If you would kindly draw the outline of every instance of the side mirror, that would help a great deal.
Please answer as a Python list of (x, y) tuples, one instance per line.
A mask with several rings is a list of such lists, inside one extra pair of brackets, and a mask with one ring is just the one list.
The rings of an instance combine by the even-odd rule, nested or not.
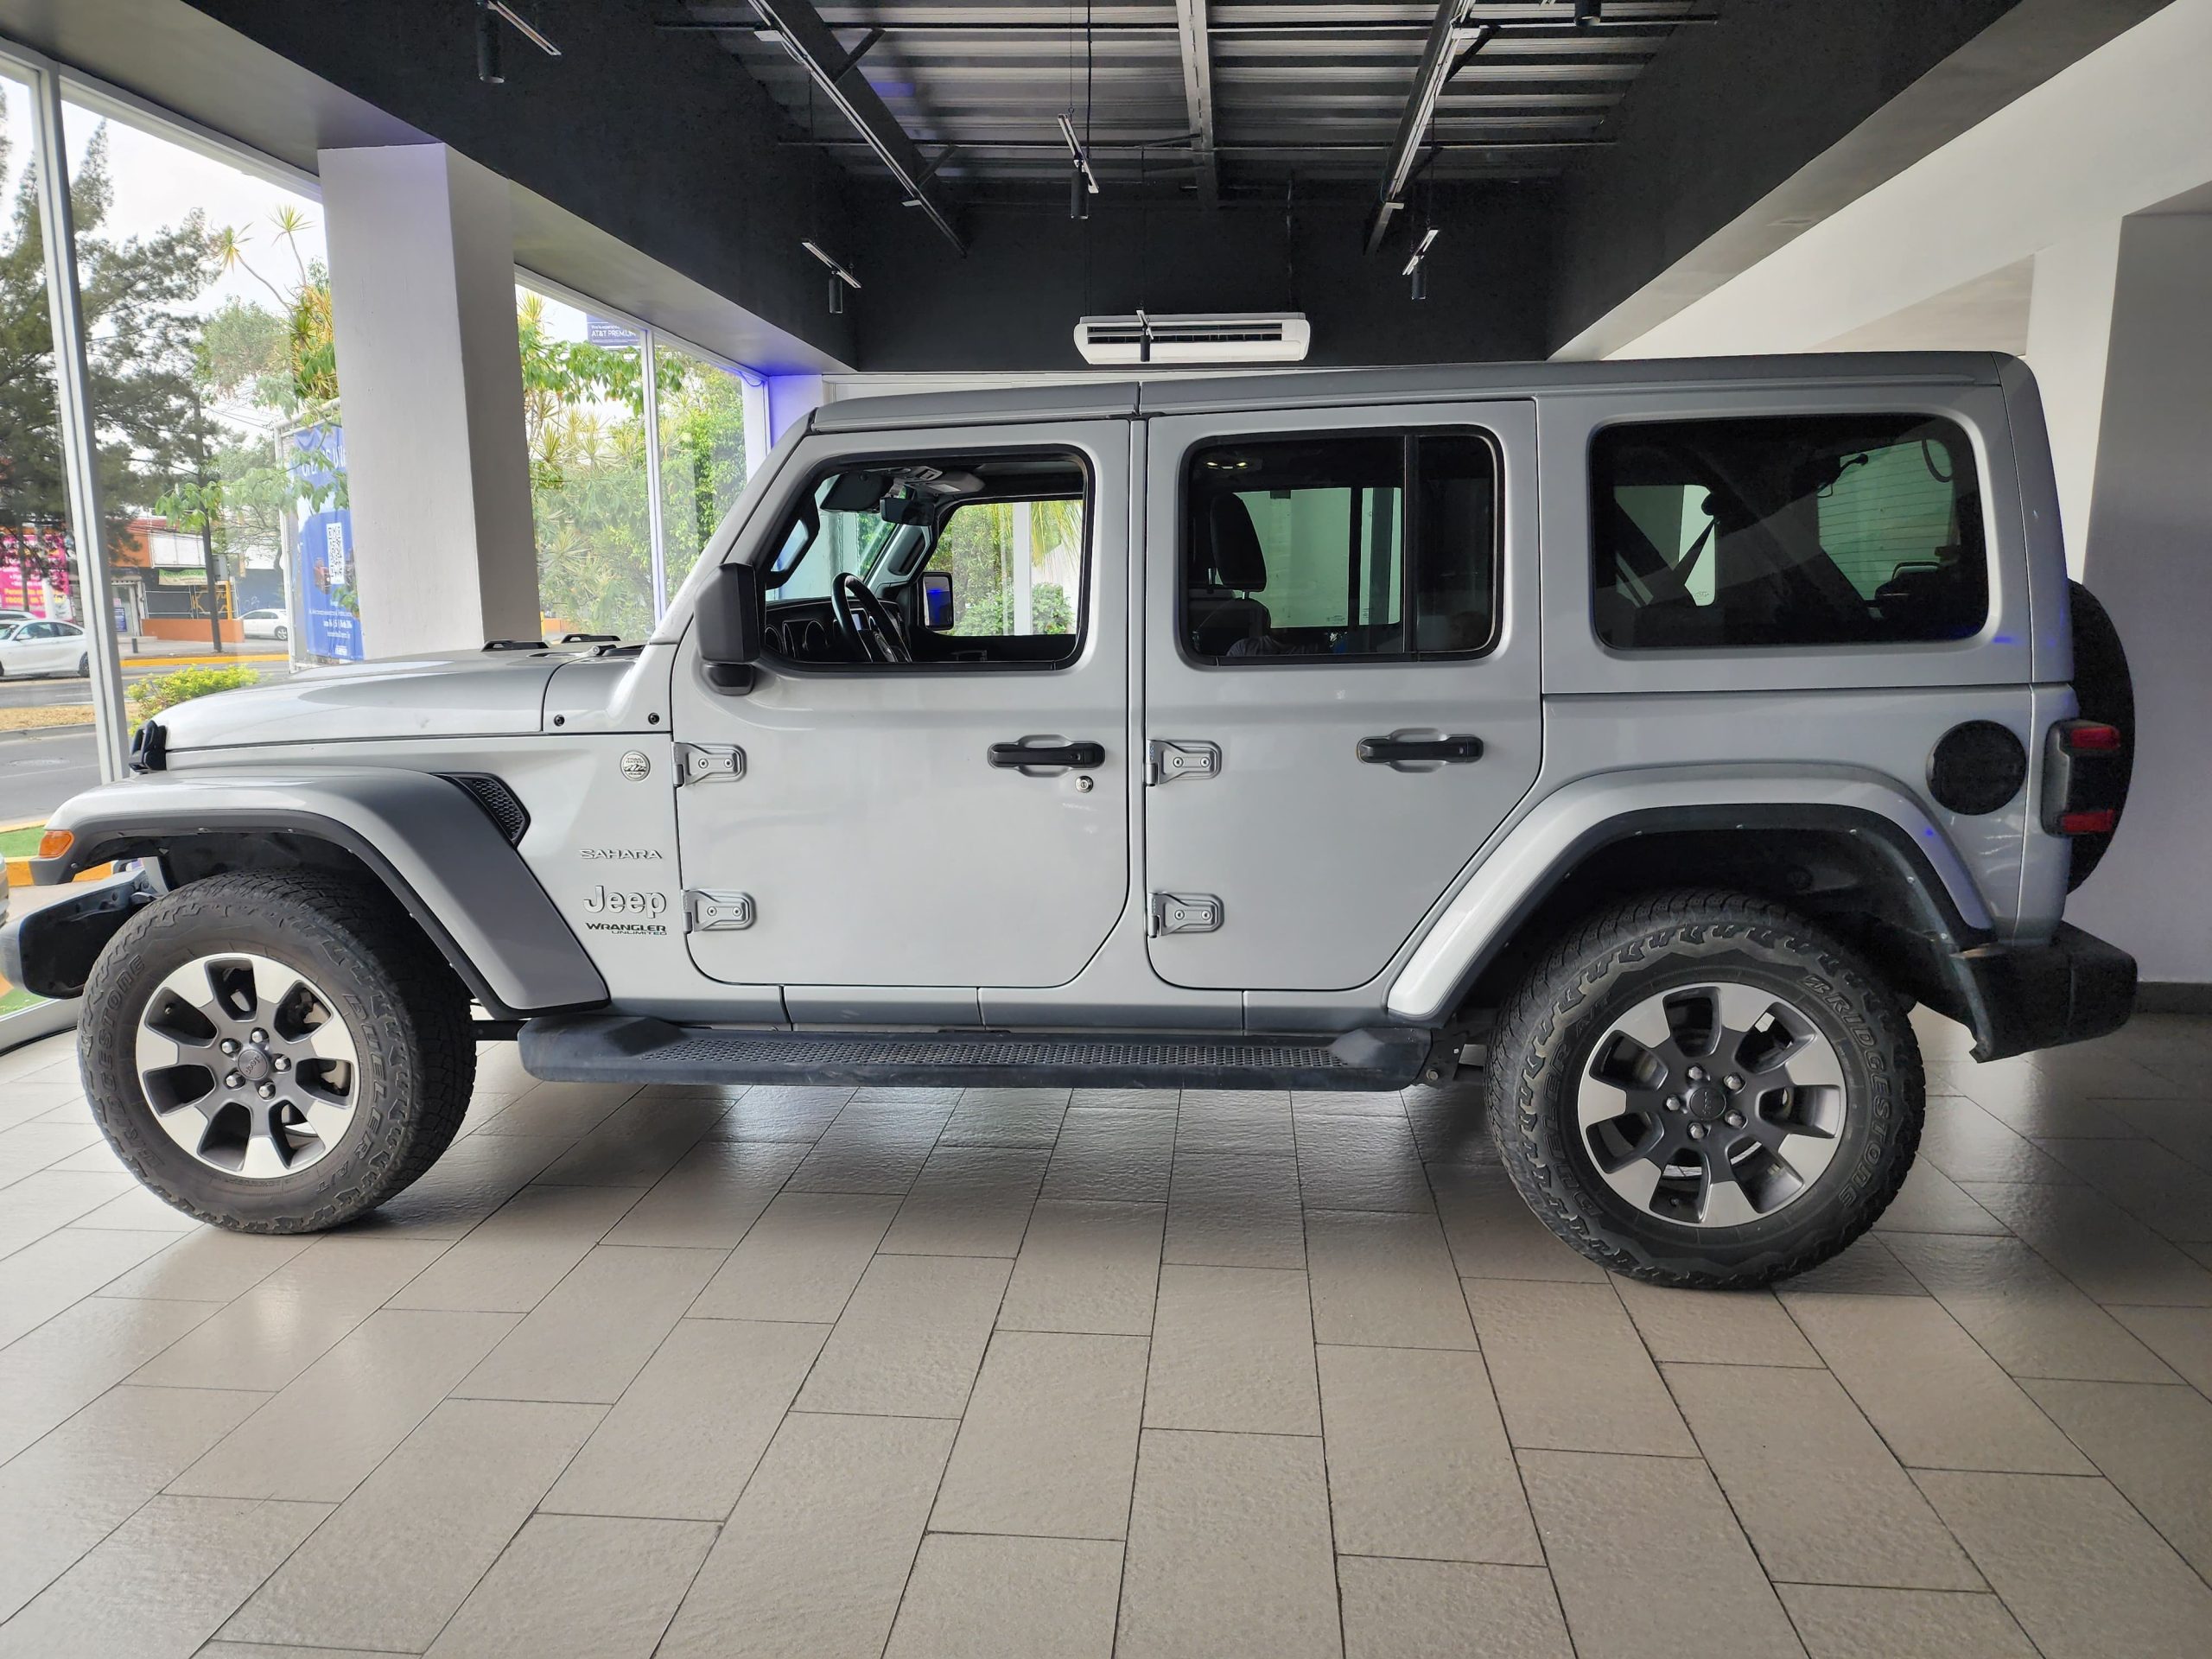
[(720, 566), (702, 588), (695, 617), (697, 639), (708, 679), (719, 689), (741, 693), (750, 690), (753, 683), (753, 665), (762, 653), (764, 601), (760, 572), (751, 564), (734, 563)]

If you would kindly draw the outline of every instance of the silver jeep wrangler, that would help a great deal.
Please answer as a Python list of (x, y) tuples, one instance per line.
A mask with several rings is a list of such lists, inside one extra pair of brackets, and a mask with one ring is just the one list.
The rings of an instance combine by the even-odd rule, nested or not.
[(41, 883), (121, 860), (126, 871), (13, 924), (6, 971), (47, 995), (79, 995), (87, 1093), (111, 1142), (150, 1188), (197, 1217), (251, 1231), (321, 1229), (363, 1214), (424, 1173), (461, 1123), (480, 1039), (518, 1037), (522, 1065), (546, 1080), (1389, 1090), (1446, 1082), (1479, 1048), (1498, 1153), (1543, 1222), (1607, 1268), (1672, 1284), (1755, 1285), (1818, 1262), (1865, 1230), (1899, 1187), (1921, 1133), (1924, 1076), (1907, 1012), (1917, 1001), (1970, 1027), (1983, 1060), (2109, 1032), (2130, 1012), (2133, 963), (2060, 917), (2111, 835), (2127, 783), (2130, 684), (2110, 624), (2067, 576), (2043, 417), (2025, 367), (1988, 354), (1464, 367), (1217, 378), (834, 403), (785, 436), (643, 645), (493, 642), (478, 655), (327, 671), (178, 707), (137, 734), (133, 778), (80, 795), (54, 817)]

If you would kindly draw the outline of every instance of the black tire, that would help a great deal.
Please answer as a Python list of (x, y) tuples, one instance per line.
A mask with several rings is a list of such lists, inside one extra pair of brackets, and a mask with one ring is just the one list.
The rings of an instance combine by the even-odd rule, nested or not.
[[(1488, 1103), (1492, 1133), (1508, 1174), (1538, 1217), (1563, 1241), (1611, 1271), (1681, 1287), (1755, 1287), (1802, 1271), (1840, 1251), (1869, 1228), (1897, 1192), (1916, 1154), (1924, 1111), (1924, 1071), (1904, 1004), (1852, 950), (1793, 912), (1766, 901), (1729, 892), (1682, 892), (1641, 898), (1597, 915), (1538, 964), (1501, 1013), (1488, 1064)], [(1726, 978), (1789, 1000), (1828, 1039), (1843, 1079), (1841, 1119), (1830, 1162), (1787, 1204), (1739, 1226), (1680, 1225), (1630, 1202), (1605, 1182), (1579, 1126), (1576, 1094), (1598, 1044), (1625, 1011), (1660, 992)]]
[(273, 638), (279, 642), (288, 641), (289, 637), (289, 627), (280, 624), (274, 630)]
[[(361, 1216), (401, 1192), (429, 1169), (457, 1135), (474, 1086), (475, 1053), (467, 995), (454, 974), (382, 891), (338, 878), (303, 874), (238, 873), (197, 880), (154, 900), (118, 932), (92, 968), (85, 993), (79, 1046), (88, 1102), (106, 1138), (135, 1176), (170, 1205), (204, 1221), (251, 1233), (321, 1231)], [(346, 1021), (359, 1059), (351, 1121), (325, 1154), (296, 1173), (256, 1179), (224, 1173), (183, 1148), (161, 1128), (137, 1066), (138, 1022), (163, 978), (197, 957), (251, 951), (312, 979)]]
[(75, 671), (75, 677), (90, 678), (89, 658), (87, 654), (81, 656)]

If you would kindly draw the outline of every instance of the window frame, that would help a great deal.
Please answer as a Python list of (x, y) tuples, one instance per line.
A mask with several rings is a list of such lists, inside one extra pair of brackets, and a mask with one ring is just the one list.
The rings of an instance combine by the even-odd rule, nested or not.
[[(1395, 665), (1477, 661), (1495, 653), (1503, 642), (1507, 457), (1503, 440), (1495, 429), (1478, 423), (1450, 422), (1406, 425), (1387, 423), (1306, 430), (1276, 429), (1211, 435), (1187, 446), (1178, 463), (1173, 629), (1179, 659), (1197, 671)], [(1394, 438), (1400, 443), (1401, 539), (1404, 550), (1402, 627), (1409, 640), (1417, 635), (1421, 547), (1416, 506), (1420, 485), (1420, 441), (1428, 437), (1472, 438), (1484, 445), (1491, 460), (1492, 514), (1487, 572), (1490, 604), (1489, 632), (1480, 646), (1446, 651), (1405, 651), (1335, 655), (1232, 658), (1203, 656), (1191, 650), (1188, 626), (1190, 551), (1193, 523), (1193, 474), (1198, 456), (1210, 450), (1242, 444), (1309, 444), (1380, 438)]]
[[(939, 448), (904, 448), (877, 451), (856, 451), (829, 458), (801, 476), (796, 488), (783, 496), (750, 560), (766, 575), (799, 516), (799, 504), (811, 500), (823, 480), (842, 474), (926, 460), (931, 454), (955, 454), (971, 458), (1048, 458), (1071, 462), (1083, 478), (1083, 516), (1078, 590), (1074, 601), (1075, 625), (1067, 652), (1056, 661), (962, 661), (893, 663), (840, 663), (799, 661), (763, 647), (763, 658), (781, 673), (800, 676), (920, 675), (1065, 672), (1081, 664), (1090, 643), (1090, 603), (1096, 544), (1097, 475), (1090, 456), (1079, 444), (1042, 442)], [(938, 518), (939, 524), (956, 506), (999, 500), (1036, 500), (1057, 497), (966, 497)], [(764, 590), (764, 619), (775, 591)], [(795, 601), (804, 604), (830, 604), (827, 597)], [(918, 581), (926, 560), (905, 579)], [(1000, 636), (1053, 638), (1058, 635)]]
[[(1589, 426), (1582, 455), (1585, 525), (1583, 626), (1601, 657), (1625, 664), (1663, 661), (1731, 663), (1754, 658), (1801, 657), (1806, 652), (1886, 656), (1899, 652), (1955, 652), (1974, 647), (2000, 628), (2005, 600), (2001, 534), (1992, 516), (1993, 467), (1981, 423), (1962, 409), (1899, 400), (1870, 404), (1815, 404), (1788, 408), (1720, 409), (1692, 413), (1641, 413), (1604, 419)], [(1909, 421), (1949, 425), (1974, 469), (1973, 497), (1979, 505), (1984, 586), (1982, 618), (1973, 632), (1955, 637), (1832, 639), (1806, 642), (1753, 641), (1657, 645), (1623, 645), (1610, 642), (1600, 630), (1598, 599), (1612, 585), (1610, 574), (1601, 577), (1599, 446), (1608, 435), (1626, 429), (1758, 423), (1781, 424), (1825, 420)]]

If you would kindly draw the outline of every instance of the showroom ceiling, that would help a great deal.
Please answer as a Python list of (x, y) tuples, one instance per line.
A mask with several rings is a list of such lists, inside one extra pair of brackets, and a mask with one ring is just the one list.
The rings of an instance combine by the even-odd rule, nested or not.
[[(1607, 116), (1682, 23), (1711, 19), (1714, 0), (1337, 0), (1338, 3), (1284, 3), (1278, 0), (1097, 0), (1092, 4), (1039, 5), (1014, 0), (760, 0), (760, 3), (694, 3), (660, 16), (663, 29), (710, 32), (848, 170), (867, 178), (928, 169), (922, 194), (966, 206), (1068, 200), (1074, 166), (1063, 117), (1102, 190), (1190, 199), (1279, 196), (1293, 178), (1300, 194), (1380, 196), (1395, 164), (1416, 188), (1423, 180), (1549, 180), (1607, 137)], [(869, 135), (871, 98), (895, 130)], [(1424, 92), (1433, 93), (1433, 116), (1421, 121)]]

